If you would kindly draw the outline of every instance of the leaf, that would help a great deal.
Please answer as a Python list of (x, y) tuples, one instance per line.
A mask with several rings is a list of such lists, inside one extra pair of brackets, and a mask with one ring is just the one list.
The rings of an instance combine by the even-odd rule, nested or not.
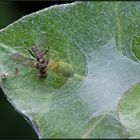
[[(105, 115), (101, 115), (97, 117), (96, 117), (90, 121), (89, 120), (88, 130), (82, 138), (87, 138), (87, 136), (90, 138), (115, 138), (119, 137), (120, 138), (124, 138), (125, 134), (127, 139), (127, 133), (125, 132), (125, 128), (120, 124), (122, 123), (119, 123), (117, 119), (116, 119), (111, 115), (107, 114)], [(95, 125), (92, 125), (93, 124)]]
[(136, 37), (132, 40), (132, 50), (137, 59), (140, 60), (140, 46), (139, 48), (140, 40), (140, 36)]
[(120, 102), (119, 106), (118, 107), (118, 116), (120, 121), (127, 129), (128, 133), (131, 139), (132, 138), (139, 138), (140, 136), (140, 130), (139, 132), (140, 124), (139, 126), (140, 120), (140, 107), (139, 109), (140, 103), (140, 85), (139, 83), (135, 85), (128, 90), (121, 99)]
[[(7, 72), (9, 76), (5, 79), (1, 79), (1, 86), (8, 99), (13, 105), (31, 124), (38, 134), (39, 138), (128, 138), (127, 132), (123, 125), (119, 121), (117, 117), (117, 107), (119, 100), (127, 89), (138, 82), (140, 82), (140, 64), (135, 61), (139, 60), (132, 50), (132, 41), (139, 32), (137, 27), (133, 28), (133, 22), (139, 26), (138, 17), (140, 11), (138, 2), (101, 2), (74, 2), (76, 3), (51, 7), (24, 17), (0, 31), (0, 71), (1, 75)], [(48, 70), (48, 75), (46, 79), (40, 79), (38, 76), (38, 71), (34, 66), (30, 67), (26, 67), (14, 59), (10, 59), (13, 54), (18, 54), (22, 57), (31, 59), (31, 56), (27, 50), (33, 46), (37, 45), (42, 52), (48, 47), (50, 51), (49, 58), (55, 62), (56, 66)], [(43, 36), (47, 37), (45, 40)]]

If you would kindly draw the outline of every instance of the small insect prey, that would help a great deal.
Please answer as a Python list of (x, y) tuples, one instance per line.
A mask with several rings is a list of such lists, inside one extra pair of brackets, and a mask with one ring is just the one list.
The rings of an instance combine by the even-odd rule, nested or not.
[(8, 78), (8, 73), (7, 72), (3, 72), (1, 75), (1, 78), (4, 80)]
[(19, 71), (17, 67), (15, 69), (15, 75), (18, 75), (19, 73)]
[[(73, 66), (68, 63), (67, 63), (63, 61), (59, 61), (59, 57), (57, 53), (53, 50), (50, 50), (46, 49), (46, 50), (42, 52), (39, 48), (35, 46), (30, 49), (28, 49), (29, 53), (31, 54), (33, 58), (24, 56), (18, 53), (10, 53), (10, 59), (15, 62), (19, 64), (21, 64), (27, 67), (34, 67), (38, 70), (40, 79), (41, 78), (46, 78), (48, 75), (48, 70), (50, 70), (58, 75), (62, 78), (68, 78), (74, 74)], [(19, 70), (16, 66), (15, 71), (15, 75), (17, 76), (19, 74)], [(51, 58), (50, 56), (51, 53)]]
[(49, 61), (50, 60), (46, 60), (44, 56), (46, 53), (47, 55), (49, 51), (47, 48), (44, 53), (41, 52), (38, 47), (32, 47), (32, 49), (31, 47), (32, 51), (30, 50), (28, 50), (30, 54), (34, 57), (36, 62), (35, 62), (34, 66), (39, 70), (39, 77), (44, 78), (46, 78), (48, 74), (47, 72)]

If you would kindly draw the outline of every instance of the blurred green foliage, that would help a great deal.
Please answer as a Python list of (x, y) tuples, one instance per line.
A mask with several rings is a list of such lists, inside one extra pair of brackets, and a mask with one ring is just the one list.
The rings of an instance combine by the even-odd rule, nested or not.
[(15, 2), (0, 2), (0, 29), (5, 27), (9, 24), (13, 22), (17, 19), (20, 18), (20, 17), (22, 14), (21, 10), (20, 12)]

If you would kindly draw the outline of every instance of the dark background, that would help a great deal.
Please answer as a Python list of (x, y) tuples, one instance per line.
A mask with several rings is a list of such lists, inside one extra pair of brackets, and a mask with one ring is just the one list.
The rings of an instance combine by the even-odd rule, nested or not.
[[(0, 90), (0, 139), (5, 138), (38, 138), (37, 135), (28, 122), (19, 114), (18, 114), (7, 100), (3, 93), (1, 89)], [(42, 9), (56, 4), (61, 4), (75, 2), (73, 1), (26, 1), (10, 2), (6, 2), (2, 1), (4, 2), (0, 2), (0, 29), (4, 28), (5, 27), (11, 23), (17, 20), (23, 16), (31, 13)]]

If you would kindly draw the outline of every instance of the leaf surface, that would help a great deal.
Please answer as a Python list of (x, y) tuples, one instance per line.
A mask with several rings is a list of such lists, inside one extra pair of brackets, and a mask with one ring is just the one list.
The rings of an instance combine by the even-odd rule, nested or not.
[[(40, 138), (124, 138), (128, 137), (127, 131), (117, 118), (117, 107), (119, 100), (128, 88), (140, 81), (140, 65), (138, 61), (138, 55), (135, 53), (133, 44), (135, 36), (139, 36), (139, 32), (138, 28), (139, 24), (138, 19), (140, 10), (139, 7), (139, 3), (135, 2), (74, 2), (76, 3), (51, 7), (24, 17), (0, 31), (0, 69), (1, 75), (5, 72), (9, 73), (7, 79), (1, 79), (1, 86), (8, 99), (20, 113), (24, 115), (32, 125)], [(38, 76), (38, 71), (33, 65), (27, 66), (32, 58), (27, 49), (31, 49), (32, 46), (37, 46), (42, 52), (48, 47), (50, 51), (49, 58), (60, 64), (61, 69), (55, 73), (49, 69), (47, 79), (40, 79)], [(14, 58), (14, 54), (24, 57), (20, 63)]]
[(139, 127), (140, 129), (139, 121), (140, 123), (140, 111), (139, 107), (140, 97), (139, 98), (140, 94), (140, 85), (139, 83), (135, 85), (128, 90), (124, 95), (120, 101), (120, 103), (118, 107), (118, 115), (120, 122), (124, 125), (127, 130), (129, 134), (129, 137), (132, 138), (139, 138), (140, 136)]

